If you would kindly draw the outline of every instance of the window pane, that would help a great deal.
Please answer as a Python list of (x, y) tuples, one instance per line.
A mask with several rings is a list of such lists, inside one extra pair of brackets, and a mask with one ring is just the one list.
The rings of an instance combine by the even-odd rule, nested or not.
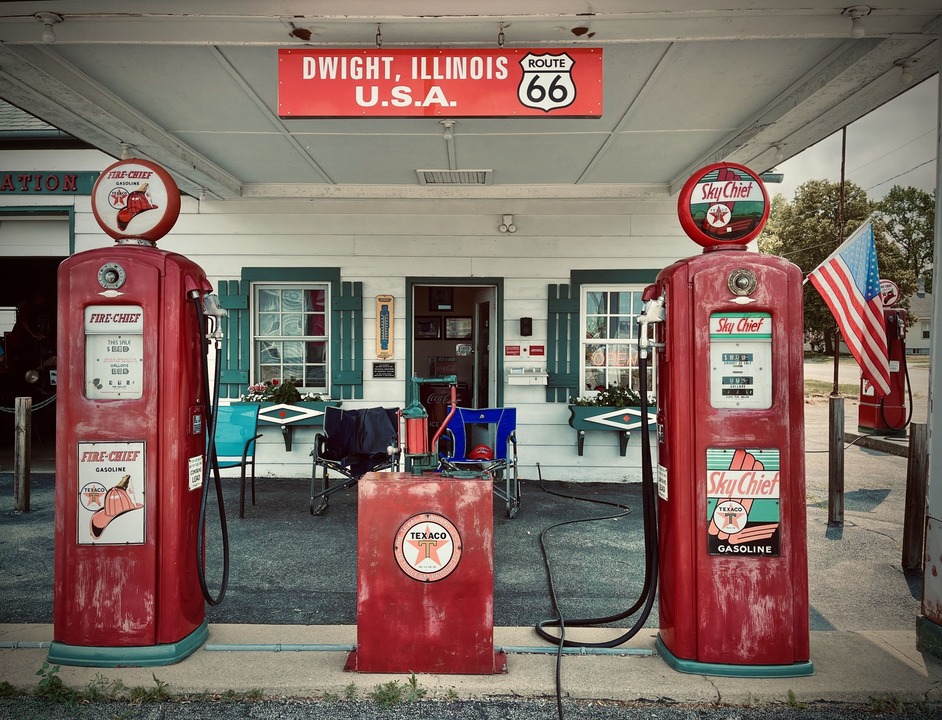
[(605, 319), (602, 317), (586, 317), (586, 339), (600, 339), (605, 337)]
[(303, 367), (300, 365), (285, 365), (284, 368), (282, 380), (285, 381), (291, 380), (290, 381), (297, 386), (302, 385), (303, 371)]
[(258, 323), (258, 334), (264, 336), (280, 335), (280, 316), (272, 313), (260, 313)]
[(292, 311), (299, 312), (302, 308), (303, 291), (299, 289), (285, 289), (282, 294), (283, 310), (286, 311)]
[(326, 370), (325, 366), (306, 366), (305, 387), (320, 388), (326, 388)]
[(306, 322), (306, 327), (305, 331), (307, 335), (318, 336), (322, 336), (326, 334), (326, 316), (323, 314), (305, 314)]
[(603, 367), (606, 363), (606, 346), (594, 344), (585, 346), (585, 357), (586, 365), (592, 367)]
[(324, 363), (326, 359), (326, 354), (327, 344), (323, 342), (305, 342), (306, 352), (305, 362), (310, 363)]
[(280, 363), (281, 355), (280, 343), (272, 342), (260, 342), (258, 345), (258, 352), (259, 362), (264, 365), (267, 365)]
[(302, 335), (302, 320), (303, 316), (298, 313), (287, 313), (282, 316), (282, 335), (293, 337)]
[(323, 312), (325, 309), (326, 291), (322, 290), (305, 290), (304, 295), (305, 299), (304, 310), (308, 312), (314, 311)]
[(276, 312), (280, 310), (280, 294), (274, 290), (263, 290), (258, 291), (258, 312)]
[(280, 365), (271, 366), (269, 365), (262, 365), (260, 368), (260, 372), (259, 379), (260, 383), (275, 379), (280, 379)]
[(606, 293), (602, 292), (591, 292), (591, 291), (586, 294), (586, 313), (590, 315), (593, 314), (601, 314), (606, 312)]
[(605, 389), (604, 372), (603, 370), (595, 369), (587, 369), (585, 375), (586, 380), (584, 389), (590, 391), (601, 390)]
[(304, 343), (300, 342), (289, 342), (287, 341), (283, 343), (284, 363), (299, 363), (303, 362), (303, 353)]
[(625, 344), (623, 345), (614, 345), (609, 347), (608, 361), (608, 365), (614, 367), (627, 367), (634, 364), (636, 353), (630, 345)]

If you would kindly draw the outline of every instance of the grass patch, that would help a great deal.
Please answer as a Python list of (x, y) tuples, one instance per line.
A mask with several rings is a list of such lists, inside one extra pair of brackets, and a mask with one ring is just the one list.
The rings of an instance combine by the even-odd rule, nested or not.
[[(833, 386), (833, 381), (824, 381), (809, 379), (804, 379), (804, 392), (805, 396), (830, 396)], [(838, 385), (838, 391), (844, 397), (856, 399), (859, 395), (860, 389), (858, 385), (842, 383)]]

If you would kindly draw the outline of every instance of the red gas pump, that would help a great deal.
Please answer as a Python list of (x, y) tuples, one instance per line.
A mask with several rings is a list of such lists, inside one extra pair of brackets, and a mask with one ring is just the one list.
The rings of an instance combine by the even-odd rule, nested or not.
[(884, 313), (890, 374), (890, 393), (879, 398), (871, 384), (861, 376), (858, 412), (858, 432), (879, 435), (904, 436), (911, 417), (912, 400), (909, 398), (909, 411), (907, 411), (908, 374), (906, 362), (906, 324), (907, 314), (905, 310), (885, 306)]
[(687, 181), (678, 200), (681, 223), (688, 235), (704, 247), (704, 253), (665, 267), (648, 293), (663, 305), (663, 321), (656, 325), (658, 376), (658, 510), (660, 582), (658, 651), (672, 667), (692, 673), (755, 676), (810, 675), (804, 475), (802, 275), (796, 266), (780, 258), (746, 251), (746, 244), (759, 234), (768, 216), (768, 197), (759, 178), (743, 166), (723, 163), (704, 168)]
[(54, 637), (48, 659), (54, 663), (102, 667), (160, 665), (179, 661), (199, 647), (207, 636), (205, 608), (198, 578), (198, 528), (205, 461), (207, 415), (201, 337), (204, 329), (194, 302), (212, 289), (202, 269), (183, 256), (157, 249), (154, 242), (172, 227), (181, 209), (179, 192), (171, 177), (161, 167), (141, 159), (117, 162), (102, 173), (93, 191), (93, 209), (101, 227), (117, 241), (114, 246), (75, 254), (61, 264), (58, 277), (58, 340), (59, 376), (57, 409)]

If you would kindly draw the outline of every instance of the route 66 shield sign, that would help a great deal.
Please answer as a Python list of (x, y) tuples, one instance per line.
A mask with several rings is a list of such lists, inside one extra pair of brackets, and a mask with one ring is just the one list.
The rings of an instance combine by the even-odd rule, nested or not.
[(520, 62), (523, 72), (518, 89), (518, 98), (524, 106), (548, 112), (571, 105), (576, 99), (576, 88), (572, 78), (572, 69), (575, 62), (567, 52), (556, 54), (551, 53), (541, 54), (528, 53)]

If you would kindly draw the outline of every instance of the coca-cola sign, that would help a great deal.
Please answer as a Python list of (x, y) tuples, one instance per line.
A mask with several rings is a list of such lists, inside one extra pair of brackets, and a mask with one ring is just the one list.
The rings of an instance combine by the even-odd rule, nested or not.
[(678, 215), (682, 226), (687, 235), (696, 242), (706, 248), (714, 248), (720, 246), (745, 246), (759, 235), (767, 221), (770, 207), (767, 193), (760, 177), (744, 166), (731, 163), (718, 163), (701, 169), (692, 175), (683, 186), (678, 201)]

